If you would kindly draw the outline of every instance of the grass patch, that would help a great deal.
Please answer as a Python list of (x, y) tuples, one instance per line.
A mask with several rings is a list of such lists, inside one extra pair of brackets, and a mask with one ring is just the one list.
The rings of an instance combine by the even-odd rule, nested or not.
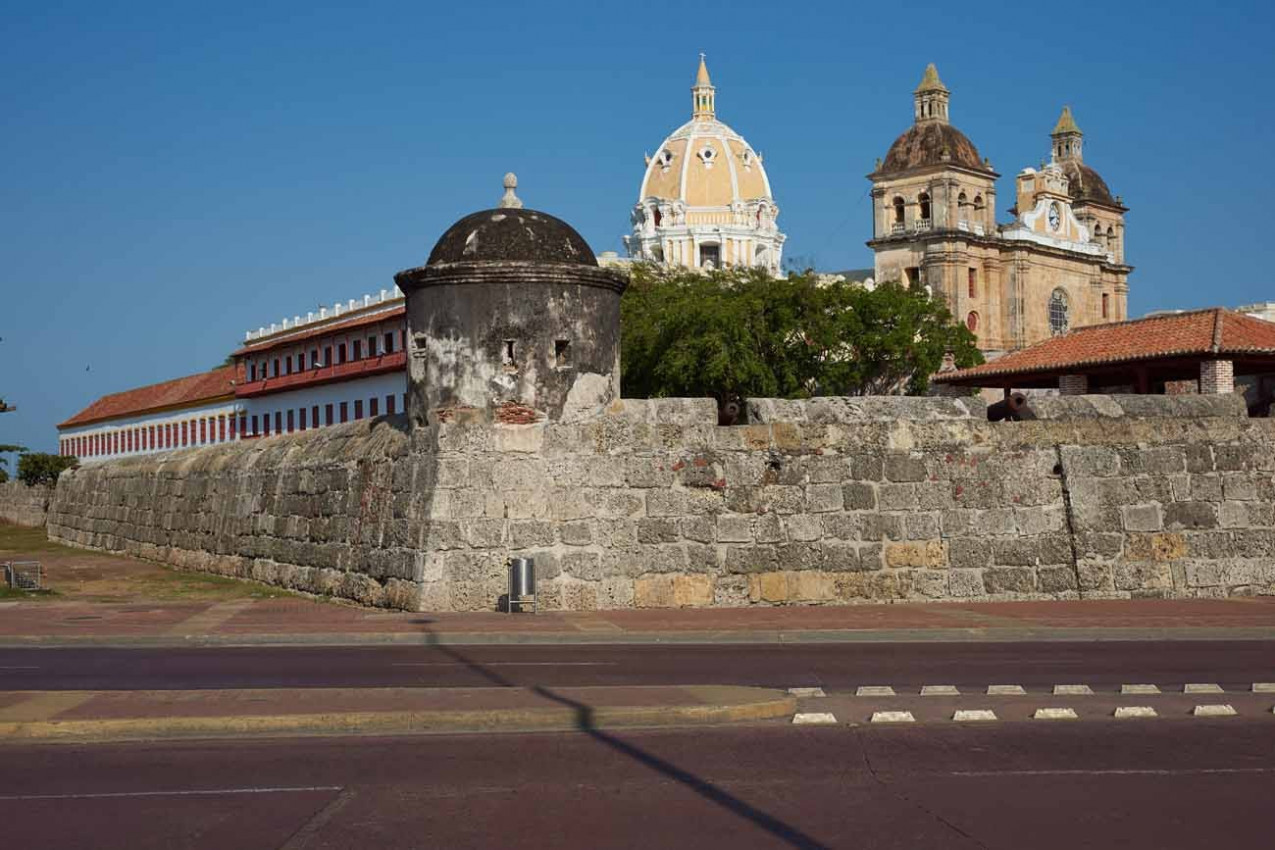
[(78, 550), (48, 540), (46, 528), (42, 527), (34, 528), (0, 523), (0, 553), (27, 555), (37, 553), (72, 553)]
[(12, 588), (0, 583), (0, 601), (33, 601), (50, 599), (59, 595), (51, 589), (45, 589), (34, 591), (29, 591)]

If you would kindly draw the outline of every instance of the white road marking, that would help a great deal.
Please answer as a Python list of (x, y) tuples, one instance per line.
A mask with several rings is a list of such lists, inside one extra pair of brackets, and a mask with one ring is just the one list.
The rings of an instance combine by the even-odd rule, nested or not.
[(954, 714), (952, 720), (959, 722), (970, 722), (993, 721), (998, 719), (993, 710), (957, 710)]
[(1036, 710), (1033, 715), (1033, 719), (1042, 720), (1059, 720), (1078, 719), (1078, 716), (1073, 708), (1041, 708)]
[(302, 786), (298, 787), (268, 787), (188, 790), (171, 790), (66, 794), (24, 795), (0, 796), (0, 802), (16, 801), (63, 800), (86, 799), (136, 798), (175, 796), (204, 796), (285, 793), (296, 793), (341, 791), (343, 786)]
[(1275, 693), (1275, 682), (1260, 682), (1252, 684), (1252, 693)]
[(832, 713), (822, 712), (813, 712), (809, 713), (796, 713), (793, 717), (792, 724), (815, 724), (819, 725), (826, 724), (833, 724), (837, 723), (837, 719)]
[(960, 692), (956, 686), (950, 685), (925, 685), (921, 687), (920, 696), (959, 696)]
[(1188, 694), (1219, 693), (1224, 693), (1224, 690), (1218, 685), (1214, 683), (1189, 683), (1184, 685), (1183, 693)]
[(795, 696), (805, 698), (826, 697), (825, 693), (821, 687), (794, 687), (787, 690), (789, 694)]
[(0, 671), (32, 670), (36, 670), (41, 669), (37, 666), (0, 666)]
[(895, 692), (891, 686), (859, 686), (856, 691), (856, 696), (863, 697), (895, 696)]
[(915, 718), (910, 711), (877, 711), (872, 714), (870, 722), (875, 723), (908, 723), (915, 722)]
[(1145, 775), (1154, 776), (1250, 774), (1275, 773), (1275, 768), (1217, 768), (1215, 769), (1192, 769), (1176, 770), (1154, 769), (1100, 769), (1090, 770), (1078, 769), (987, 771), (969, 771), (951, 772), (945, 775), (967, 777), (1030, 776), (1134, 776)]
[(1062, 685), (1054, 685), (1053, 692), (1054, 695), (1093, 695), (1093, 691), (1088, 685), (1080, 684), (1066, 684)]
[(1194, 716), (1214, 717), (1231, 716), (1237, 715), (1237, 711), (1230, 704), (1211, 704), (1209, 705), (1196, 705), (1193, 711)]
[(1154, 708), (1145, 706), (1124, 706), (1115, 708), (1114, 717), (1119, 719), (1124, 718), (1149, 718), (1158, 716)]
[(1019, 695), (1025, 695), (1025, 691), (1023, 687), (1019, 685), (989, 685), (985, 693), (992, 696)]
[(1154, 684), (1121, 684), (1121, 695), (1152, 695), (1161, 693), (1160, 689)]

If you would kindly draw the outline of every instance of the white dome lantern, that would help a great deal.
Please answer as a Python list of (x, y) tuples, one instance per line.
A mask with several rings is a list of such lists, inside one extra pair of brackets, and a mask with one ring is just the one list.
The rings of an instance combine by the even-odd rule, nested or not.
[(778, 208), (774, 202), (762, 158), (741, 135), (715, 118), (715, 94), (702, 53), (696, 83), (693, 87), (693, 118), (665, 139), (653, 156), (648, 156), (638, 201), (631, 215), (633, 231), (624, 241), (631, 258), (702, 269), (730, 266), (760, 266), (778, 274), (785, 237), (777, 228)]

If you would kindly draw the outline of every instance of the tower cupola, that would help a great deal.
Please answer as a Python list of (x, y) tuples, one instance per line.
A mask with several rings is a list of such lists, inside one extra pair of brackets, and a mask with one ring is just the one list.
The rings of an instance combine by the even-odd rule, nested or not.
[(922, 81), (914, 93), (916, 123), (936, 122), (946, 124), (950, 121), (948, 111), (950, 96), (950, 92), (940, 79), (935, 65), (931, 63), (926, 66)]
[(1083, 162), (1082, 148), (1083, 134), (1075, 121), (1069, 106), (1064, 106), (1060, 117), (1051, 134), (1053, 142), (1052, 149), (1053, 158), (1057, 161), (1065, 161), (1072, 160), (1078, 162)]
[(715, 89), (711, 82), (705, 59), (705, 55), (701, 52), (695, 85), (692, 87), (693, 101), (693, 120), (715, 120)]

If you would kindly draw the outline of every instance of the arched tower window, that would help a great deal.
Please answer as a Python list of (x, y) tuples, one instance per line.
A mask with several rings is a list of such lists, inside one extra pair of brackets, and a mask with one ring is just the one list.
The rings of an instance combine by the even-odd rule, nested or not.
[(962, 191), (958, 195), (957, 201), (958, 209), (958, 220), (965, 223), (968, 219), (968, 206), (969, 206), (966, 193)]
[(918, 197), (919, 211), (920, 209), (919, 217), (923, 220), (929, 220), (931, 217), (931, 206), (929, 194), (923, 192)]
[(893, 199), (894, 219), (894, 224), (903, 224), (905, 221), (905, 202), (903, 198), (897, 196)]
[(977, 333), (979, 325), (979, 314), (975, 311), (971, 311), (967, 316), (966, 321), (966, 325), (969, 331), (973, 333)]
[(1069, 326), (1069, 300), (1065, 291), (1061, 288), (1056, 288), (1051, 294), (1048, 304), (1048, 317), (1051, 333), (1055, 335), (1065, 333)]

